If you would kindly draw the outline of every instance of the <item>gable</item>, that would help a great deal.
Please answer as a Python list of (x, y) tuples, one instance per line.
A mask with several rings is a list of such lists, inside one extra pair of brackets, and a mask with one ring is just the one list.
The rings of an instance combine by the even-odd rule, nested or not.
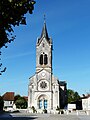
[(38, 74), (38, 81), (42, 80), (43, 79), (47, 79), (45, 80), (50, 81), (51, 73), (50, 73), (46, 70), (45, 69), (41, 70)]
[(50, 46), (48, 42), (47, 42), (45, 38), (43, 38), (43, 39), (37, 47), (38, 52), (40, 52), (40, 53), (44, 51), (44, 52), (48, 53), (46, 52), (50, 51)]

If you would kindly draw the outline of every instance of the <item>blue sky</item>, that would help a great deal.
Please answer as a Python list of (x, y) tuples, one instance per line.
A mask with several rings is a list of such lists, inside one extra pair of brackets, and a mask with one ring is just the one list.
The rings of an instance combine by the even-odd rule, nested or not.
[(45, 13), (46, 15), (46, 23), (49, 36), (52, 37), (53, 43), (53, 74), (61, 80), (66, 80), (67, 82), (67, 88), (72, 89), (75, 91), (79, 92), (80, 95), (88, 93), (90, 93), (90, 0), (36, 0), (35, 8), (32, 15), (26, 14), (27, 20), (27, 26), (22, 26), (14, 28), (16, 37), (15, 41), (10, 44), (9, 44), (7, 49), (3, 48), (2, 51), (2, 60), (3, 66), (7, 67), (7, 71), (1, 76), (0, 77), (0, 95), (2, 95), (6, 92), (9, 91), (13, 91), (17, 94), (26, 95), (28, 95), (28, 89), (29, 77), (35, 74), (36, 60), (36, 41), (38, 37), (40, 37), (44, 21), (43, 17)]

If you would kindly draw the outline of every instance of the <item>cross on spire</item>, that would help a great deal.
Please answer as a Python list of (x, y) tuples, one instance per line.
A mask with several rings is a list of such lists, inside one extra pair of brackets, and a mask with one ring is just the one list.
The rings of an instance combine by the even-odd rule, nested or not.
[(44, 24), (46, 21), (46, 15), (44, 13)]

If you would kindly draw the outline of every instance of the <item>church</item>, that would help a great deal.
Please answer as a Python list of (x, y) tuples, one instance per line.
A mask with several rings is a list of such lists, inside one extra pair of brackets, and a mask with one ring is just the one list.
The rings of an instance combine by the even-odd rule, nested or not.
[(43, 30), (42, 28), (41, 36), (37, 39), (36, 46), (36, 70), (35, 75), (34, 75), (29, 78), (28, 93), (28, 110), (30, 110), (33, 106), (37, 112), (43, 111), (44, 109), (48, 111), (46, 112), (54, 111), (58, 108), (64, 108), (67, 102), (67, 85), (66, 81), (61, 81), (53, 75), (52, 66), (52, 55), (53, 45), (52, 38), (48, 36), (47, 27), (46, 28), (46, 23), (44, 20)]

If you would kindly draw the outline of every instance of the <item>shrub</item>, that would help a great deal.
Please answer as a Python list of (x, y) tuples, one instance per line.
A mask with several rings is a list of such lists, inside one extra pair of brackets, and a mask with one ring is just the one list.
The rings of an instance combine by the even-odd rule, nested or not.
[(42, 111), (45, 113), (47, 113), (47, 110), (45, 109)]

